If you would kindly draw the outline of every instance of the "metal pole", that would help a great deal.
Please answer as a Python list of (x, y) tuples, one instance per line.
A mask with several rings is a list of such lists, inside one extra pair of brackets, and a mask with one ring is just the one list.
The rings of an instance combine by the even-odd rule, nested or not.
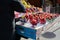
[(45, 0), (42, 0), (42, 6), (44, 13), (46, 9), (45, 6)]

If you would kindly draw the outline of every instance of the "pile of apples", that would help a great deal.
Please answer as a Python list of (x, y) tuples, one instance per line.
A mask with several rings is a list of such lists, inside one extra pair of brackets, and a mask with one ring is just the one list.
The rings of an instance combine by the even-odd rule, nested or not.
[(26, 8), (26, 13), (28, 13), (37, 12), (42, 10), (42, 8), (36, 7), (31, 6), (33, 7), (29, 8)]
[(37, 23), (44, 24), (46, 23), (46, 19), (49, 19), (50, 20), (60, 15), (56, 14), (54, 14), (48, 13), (42, 13), (36, 14), (38, 13), (34, 14), (31, 14), (33, 13), (29, 14), (27, 13), (26, 12), (25, 17), (27, 20), (28, 21), (29, 20), (32, 25), (37, 25)]

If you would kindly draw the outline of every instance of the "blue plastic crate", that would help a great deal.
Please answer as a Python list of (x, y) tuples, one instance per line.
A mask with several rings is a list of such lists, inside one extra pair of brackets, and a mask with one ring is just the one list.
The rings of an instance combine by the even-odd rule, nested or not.
[(20, 35), (22, 35), (29, 38), (36, 39), (36, 30), (29, 28), (18, 25), (16, 25), (16, 32)]

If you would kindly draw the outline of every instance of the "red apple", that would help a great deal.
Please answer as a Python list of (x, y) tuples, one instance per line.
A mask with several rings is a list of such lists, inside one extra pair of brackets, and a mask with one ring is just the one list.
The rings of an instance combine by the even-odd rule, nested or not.
[(60, 15), (58, 13), (53, 15), (55, 15), (55, 17), (57, 17)]
[(52, 19), (49, 15), (48, 18), (50, 21)]
[(35, 14), (38, 16), (39, 16), (39, 14)]
[(39, 19), (39, 15), (38, 14), (34, 14), (33, 16), (38, 19)]
[(36, 15), (37, 14), (33, 14), (34, 18)]
[(33, 11), (29, 10), (30, 13), (33, 13), (31, 12)]
[(29, 16), (30, 21), (32, 18), (33, 20), (33, 15), (31, 13)]
[(40, 19), (40, 23), (42, 24), (45, 24), (46, 22), (46, 20), (44, 19)]
[(34, 17), (37, 19), (38, 22), (39, 17), (37, 16)]
[(26, 13), (25, 16), (27, 19), (29, 17), (28, 13)]
[(26, 12), (30, 12), (30, 9), (28, 8), (26, 8)]
[(38, 17), (36, 16), (34, 18), (38, 23)]
[(29, 17), (28, 12), (27, 14), (26, 12), (25, 17), (28, 21)]
[(42, 16), (40, 13), (39, 18), (39, 19), (43, 17)]
[(30, 22), (32, 25), (36, 25), (37, 24), (37, 20), (33, 19), (31, 19)]
[(40, 18), (40, 22), (41, 24), (45, 24), (46, 23), (46, 19), (45, 18), (41, 16)]

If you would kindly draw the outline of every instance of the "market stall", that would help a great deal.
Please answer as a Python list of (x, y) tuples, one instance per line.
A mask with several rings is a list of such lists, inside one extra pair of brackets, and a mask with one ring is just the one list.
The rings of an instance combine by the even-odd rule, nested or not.
[[(16, 31), (19, 35), (23, 35), (25, 37), (32, 38), (30, 39), (37, 40), (38, 39), (39, 40), (40, 35), (45, 32), (50, 28), (53, 27), (54, 24), (55, 26), (56, 22), (57, 24), (60, 18), (60, 14), (58, 13), (56, 13), (44, 12), (42, 8), (29, 5), (27, 5), (29, 6), (25, 5), (26, 9), (26, 13), (21, 13), (15, 12), (15, 18), (18, 18), (18, 21), (16, 23)], [(25, 3), (24, 1), (23, 3)]]
[[(39, 38), (42, 32), (46, 32), (46, 30), (47, 30), (51, 27), (56, 23), (57, 23), (58, 18), (59, 20), (59, 15), (57, 14), (53, 14), (47, 13), (43, 12), (45, 13), (41, 12), (42, 13), (38, 12), (40, 13), (36, 12), (38, 14), (33, 14), (35, 13), (31, 14), (32, 13), (25, 14), (26, 15), (22, 14), (23, 15), (25, 16), (21, 16), (21, 13), (19, 16), (20, 17), (19, 21), (16, 22), (16, 32), (20, 35), (22, 35), (26, 37), (31, 38), (35, 40)], [(38, 15), (38, 16), (37, 17), (37, 15)], [(39, 15), (40, 15), (40, 16), (39, 17)]]
[(35, 26), (34, 28), (28, 23), (27, 23), (24, 25), (20, 25), (20, 21), (19, 20), (16, 24), (16, 31), (19, 35), (23, 35), (24, 36), (32, 39), (35, 40), (39, 39), (41, 34), (48, 31), (48, 29), (54, 26), (55, 25), (60, 24), (58, 22), (60, 21), (58, 20), (60, 17), (60, 16), (56, 18), (53, 22), (49, 23), (47, 22), (46, 24), (42, 25)]

